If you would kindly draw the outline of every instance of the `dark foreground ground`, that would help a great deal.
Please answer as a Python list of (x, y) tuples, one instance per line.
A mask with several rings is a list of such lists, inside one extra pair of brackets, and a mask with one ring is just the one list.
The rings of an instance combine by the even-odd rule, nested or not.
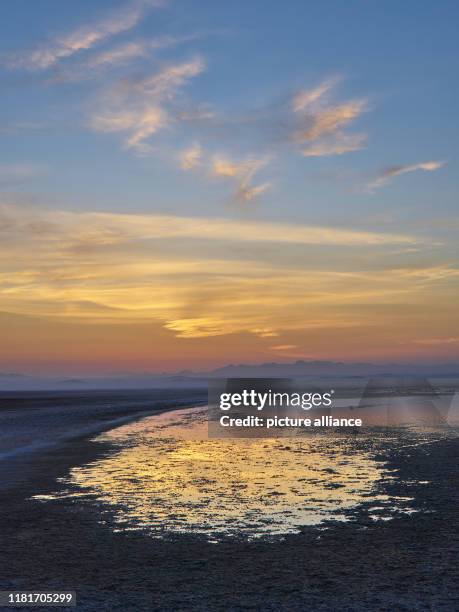
[[(363, 506), (348, 523), (331, 523), (326, 531), (307, 527), (303, 533), (280, 542), (239, 542), (211, 544), (193, 537), (182, 537), (169, 541), (151, 539), (139, 533), (112, 533), (109, 523), (99, 524), (101, 516), (95, 508), (66, 499), (45, 504), (27, 498), (31, 495), (56, 490), (55, 478), (66, 475), (69, 467), (94, 459), (111, 449), (81, 439), (34, 457), (34, 481), (22, 482), (0, 493), (1, 533), (0, 571), (1, 589), (27, 590), (48, 589), (77, 591), (78, 610), (104, 611), (183, 610), (227, 611), (244, 610), (448, 610), (459, 610), (458, 533), (459, 490), (458, 475), (459, 438), (387, 453), (389, 467), (398, 469), (400, 478), (381, 485), (389, 495), (415, 496), (415, 506), (422, 511), (386, 522), (372, 522)], [(420, 479), (432, 484), (417, 484)]]

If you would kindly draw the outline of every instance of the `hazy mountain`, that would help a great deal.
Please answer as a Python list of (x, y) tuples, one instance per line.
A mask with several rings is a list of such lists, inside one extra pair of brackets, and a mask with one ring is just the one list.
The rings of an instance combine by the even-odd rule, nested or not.
[(230, 365), (219, 368), (208, 374), (213, 377), (285, 377), (298, 376), (302, 377), (315, 376), (358, 376), (362, 377), (375, 376), (394, 376), (421, 375), (425, 376), (454, 375), (459, 374), (459, 364), (404, 364), (390, 363), (378, 364), (354, 362), (349, 363), (330, 361), (305, 361), (301, 360), (291, 363), (265, 363), (257, 365)]
[(459, 364), (454, 363), (432, 364), (408, 364), (392, 363), (378, 364), (354, 362), (349, 363), (332, 361), (301, 361), (290, 363), (231, 364), (206, 372), (196, 372), (188, 370), (170, 374), (164, 373), (125, 373), (106, 376), (66, 377), (49, 377), (31, 376), (15, 373), (0, 373), (0, 391), (19, 390), (69, 390), (175, 388), (205, 388), (209, 378), (285, 378), (291, 377), (312, 378), (330, 378), (337, 379), (341, 377), (361, 379), (372, 377), (422, 376), (427, 377), (459, 377)]

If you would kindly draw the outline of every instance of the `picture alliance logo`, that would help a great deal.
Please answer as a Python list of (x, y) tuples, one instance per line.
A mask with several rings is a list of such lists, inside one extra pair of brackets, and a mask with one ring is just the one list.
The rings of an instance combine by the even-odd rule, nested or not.
[(233, 408), (252, 408), (261, 411), (267, 408), (300, 408), (306, 411), (315, 408), (323, 407), (328, 408), (332, 406), (334, 389), (324, 393), (318, 392), (277, 392), (270, 390), (264, 392), (260, 392), (253, 389), (249, 390), (245, 389), (239, 392), (230, 393), (230, 392), (221, 393), (219, 405), (221, 410), (227, 411)]

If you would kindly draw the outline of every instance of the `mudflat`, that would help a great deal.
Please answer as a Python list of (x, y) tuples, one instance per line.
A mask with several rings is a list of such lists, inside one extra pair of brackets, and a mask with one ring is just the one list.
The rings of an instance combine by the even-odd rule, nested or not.
[(377, 483), (387, 496), (412, 496), (414, 512), (381, 521), (373, 519), (370, 501), (350, 510), (347, 522), (330, 521), (317, 527), (311, 526), (276, 541), (233, 539), (215, 544), (202, 537), (183, 534), (157, 539), (139, 531), (115, 530), (110, 510), (96, 505), (80, 504), (76, 498), (63, 498), (46, 504), (30, 497), (56, 492), (71, 467), (97, 460), (113, 452), (110, 443), (96, 443), (83, 437), (34, 455), (33, 478), (13, 484), (1, 492), (1, 580), (3, 589), (27, 590), (44, 589), (76, 590), (79, 610), (410, 610), (459, 610), (459, 518), (459, 439), (453, 437), (430, 443), (394, 449), (389, 444), (379, 453), (397, 477)]

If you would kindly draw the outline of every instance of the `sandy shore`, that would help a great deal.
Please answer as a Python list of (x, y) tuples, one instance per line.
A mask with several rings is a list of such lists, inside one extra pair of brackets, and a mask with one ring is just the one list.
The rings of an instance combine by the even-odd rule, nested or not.
[(459, 438), (396, 451), (386, 450), (383, 455), (390, 468), (398, 470), (399, 478), (380, 484), (388, 495), (415, 497), (414, 507), (422, 512), (401, 516), (387, 522), (371, 520), (365, 504), (352, 513), (349, 523), (330, 523), (327, 529), (308, 528), (277, 543), (240, 541), (211, 544), (197, 537), (180, 536), (169, 540), (152, 539), (138, 532), (112, 532), (110, 514), (104, 513), (102, 524), (99, 510), (68, 499), (43, 504), (29, 497), (56, 490), (56, 478), (66, 476), (70, 467), (99, 458), (111, 452), (109, 445), (78, 439), (52, 450), (35, 455), (33, 477), (0, 492), (2, 533), (1, 580), (3, 589), (76, 589), (79, 610), (428, 610), (459, 610), (459, 581), (458, 480)]

